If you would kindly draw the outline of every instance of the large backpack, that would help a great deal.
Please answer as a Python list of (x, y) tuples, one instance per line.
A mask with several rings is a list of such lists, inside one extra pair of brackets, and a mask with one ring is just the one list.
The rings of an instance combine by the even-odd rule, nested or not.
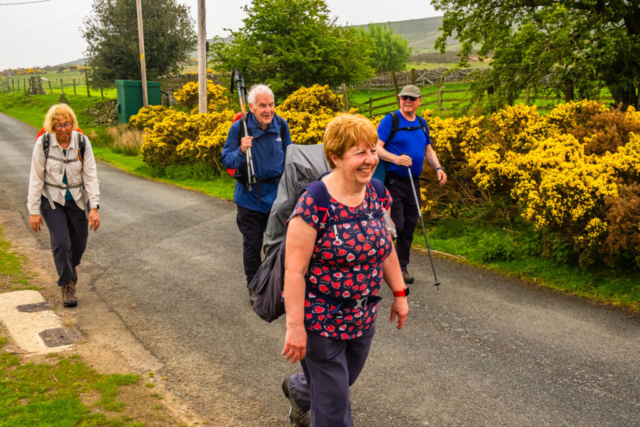
[[(251, 282), (246, 287), (255, 293), (252, 303), (254, 312), (265, 321), (271, 322), (285, 313), (285, 307), (282, 298), (285, 270), (284, 266), (286, 255), (286, 234), (279, 247), (262, 263)], [(320, 239), (323, 233), (332, 226), (350, 222), (356, 222), (364, 218), (359, 216), (345, 220), (335, 221), (331, 220), (328, 214), (330, 202), (330, 195), (320, 177), (317, 181), (311, 182), (299, 192), (298, 199), (306, 189), (310, 192), (317, 205), (320, 216), (320, 226), (317, 239)], [(371, 183), (377, 195), (378, 199), (382, 202), (386, 200), (386, 192), (383, 183), (376, 179), (372, 179)], [(383, 218), (383, 212), (374, 213), (373, 218)]]
[[(50, 133), (43, 128), (42, 128), (36, 137), (36, 142), (40, 136), (43, 136), (42, 144), (45, 155), (45, 163), (49, 156), (50, 142)], [(77, 128), (76, 131), (78, 132), (79, 140), (79, 147), (80, 159), (83, 163), (86, 149), (86, 137), (81, 129)]]

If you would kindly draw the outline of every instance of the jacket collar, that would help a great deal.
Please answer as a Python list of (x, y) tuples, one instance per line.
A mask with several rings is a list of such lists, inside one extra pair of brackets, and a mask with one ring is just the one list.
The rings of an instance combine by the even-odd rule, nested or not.
[(249, 112), (247, 114), (247, 121), (249, 130), (251, 134), (255, 139), (267, 133), (274, 133), (278, 134), (280, 131), (280, 124), (276, 114), (275, 113), (272, 121), (266, 129), (262, 129), (258, 123), (253, 113)]

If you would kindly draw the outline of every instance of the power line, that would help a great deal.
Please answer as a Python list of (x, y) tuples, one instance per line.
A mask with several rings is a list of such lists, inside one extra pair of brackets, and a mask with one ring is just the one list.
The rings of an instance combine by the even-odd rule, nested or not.
[(0, 3), (0, 6), (21, 5), (24, 4), (29, 4), (47, 2), (52, 0), (39, 0), (37, 1), (32, 1), (16, 3)]
[[(81, 13), (86, 11), (89, 7), (85, 7), (79, 11), (74, 13), (59, 21), (44, 27), (35, 28), (30, 30), (24, 31), (9, 31), (9, 33), (31, 33), (37, 31), (44, 30), (52, 27), (64, 22), (73, 17)], [(1, 35), (2, 31), (0, 31)], [(46, 0), (49, 1), (51, 0)]]

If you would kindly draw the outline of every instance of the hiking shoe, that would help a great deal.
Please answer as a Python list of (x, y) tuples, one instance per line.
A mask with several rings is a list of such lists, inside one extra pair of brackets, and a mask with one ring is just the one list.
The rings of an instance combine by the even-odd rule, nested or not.
[(75, 286), (76, 283), (77, 284), (78, 279), (77, 268), (74, 267), (73, 270), (73, 275), (72, 280)]
[(285, 395), (290, 401), (290, 408), (289, 417), (292, 424), (297, 427), (310, 427), (311, 424), (310, 419), (310, 411), (305, 411), (300, 408), (295, 401), (292, 396), (289, 389), (289, 378), (287, 378), (283, 381), (282, 388)]
[(410, 273), (406, 270), (402, 270), (402, 274), (405, 284), (410, 284), (414, 283), (414, 277), (410, 275)]
[(75, 285), (72, 279), (67, 284), (62, 287), (62, 298), (64, 307), (77, 307), (77, 299), (75, 295)]

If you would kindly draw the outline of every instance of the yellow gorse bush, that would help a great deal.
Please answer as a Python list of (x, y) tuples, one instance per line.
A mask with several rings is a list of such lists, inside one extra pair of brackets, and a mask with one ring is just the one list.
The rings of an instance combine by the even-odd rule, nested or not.
[(150, 106), (141, 108), (137, 114), (130, 117), (128, 124), (129, 126), (140, 130), (144, 130), (149, 127), (152, 127), (154, 124), (163, 120), (165, 116), (171, 113), (172, 111), (161, 105)]
[[(174, 96), (179, 105), (184, 105), (192, 110), (192, 114), (198, 114), (199, 96), (199, 82), (188, 82), (180, 89), (174, 93)], [(227, 108), (229, 104), (229, 100), (224, 94), (225, 90), (222, 86), (215, 84), (210, 80), (207, 80), (207, 90), (208, 112), (221, 111)]]
[(344, 109), (341, 97), (332, 93), (328, 86), (315, 85), (309, 88), (301, 88), (290, 95), (280, 106), (276, 107), (276, 113), (288, 123), (293, 144), (309, 145), (321, 143), (327, 125)]

